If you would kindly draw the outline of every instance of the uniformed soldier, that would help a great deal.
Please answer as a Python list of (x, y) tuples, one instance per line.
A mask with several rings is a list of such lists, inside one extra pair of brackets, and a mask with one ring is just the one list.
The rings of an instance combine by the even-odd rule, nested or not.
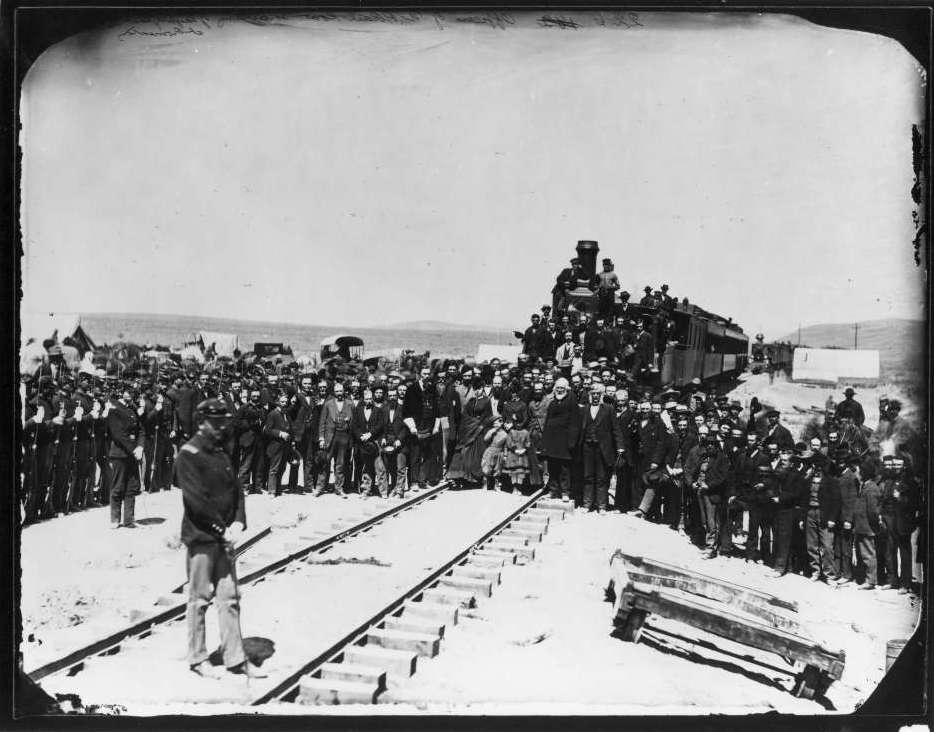
[(116, 403), (111, 406), (107, 418), (107, 423), (111, 441), (108, 457), (108, 461), (111, 477), (110, 496), (111, 518), (111, 527), (115, 529), (120, 527), (135, 528), (135, 498), (140, 492), (140, 462), (143, 457), (144, 436), (138, 416), (134, 407), (137, 396), (128, 385), (122, 389)]
[(175, 466), (173, 483), (181, 488), (184, 510), (180, 539), (186, 545), (189, 588), (187, 612), (188, 638), (188, 664), (192, 671), (203, 676), (214, 676), (205, 642), (205, 611), (213, 598), (217, 607), (223, 663), (229, 672), (257, 677), (262, 675), (249, 662), (244, 652), (239, 619), (239, 593), (237, 588), (233, 552), (246, 527), (244, 491), (235, 474), (229, 456), (220, 448), (231, 427), (232, 415), (219, 399), (209, 399), (198, 404), (195, 415), (199, 430), (180, 450)]

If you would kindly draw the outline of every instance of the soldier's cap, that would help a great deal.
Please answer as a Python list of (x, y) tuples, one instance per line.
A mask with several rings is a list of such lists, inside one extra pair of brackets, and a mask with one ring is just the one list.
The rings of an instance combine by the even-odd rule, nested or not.
[(602, 264), (610, 264), (612, 265), (613, 263), (611, 258), (603, 258), (602, 260)]
[(57, 344), (48, 347), (47, 351), (49, 356), (56, 355), (62, 355), (62, 348)]
[(758, 472), (767, 473), (772, 471), (771, 465), (761, 465), (757, 467)]
[(813, 448), (819, 448), (822, 444), (820, 439), (819, 437), (815, 437), (810, 440), (810, 446)]
[(779, 411), (774, 409), (771, 409), (767, 411), (765, 416), (768, 418), (771, 417), (777, 417), (781, 416)]
[(900, 401), (896, 399), (892, 399), (888, 401), (888, 408), (893, 411), (901, 411), (902, 405)]
[(667, 410), (675, 410), (678, 408), (678, 404), (673, 401), (669, 401), (664, 404), (664, 408)]
[(844, 392), (845, 397), (846, 396), (854, 396), (856, 393), (852, 388), (848, 387)]
[(541, 306), (541, 310), (544, 311), (548, 311), (550, 312), (552, 308), (550, 305), (546, 304), (545, 304)]
[(230, 417), (232, 416), (225, 402), (219, 399), (211, 398), (202, 401), (197, 405), (196, 410), (202, 418), (211, 418)]
[(732, 409), (737, 409), (742, 410), (742, 406), (740, 402), (735, 400), (730, 402), (729, 407), (732, 411)]
[(570, 259), (570, 263), (573, 264), (580, 263), (581, 261), (582, 260), (578, 257), (574, 257)]

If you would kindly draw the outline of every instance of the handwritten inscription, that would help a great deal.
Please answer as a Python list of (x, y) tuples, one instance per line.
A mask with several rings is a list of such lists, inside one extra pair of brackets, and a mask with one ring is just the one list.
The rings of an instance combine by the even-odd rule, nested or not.
[[(514, 14), (501, 12), (480, 12), (465, 14), (369, 11), (331, 12), (312, 12), (251, 13), (187, 17), (139, 17), (121, 31), (117, 37), (122, 41), (134, 36), (153, 37), (167, 37), (187, 35), (202, 36), (206, 30), (224, 28), (227, 24), (239, 22), (257, 26), (280, 26), (302, 21), (367, 23), (380, 23), (396, 25), (414, 25), (424, 21), (433, 22), (440, 31), (453, 24), (472, 24), (502, 30), (522, 25)], [(529, 20), (539, 27), (576, 30), (584, 27), (627, 28), (644, 27), (637, 12), (600, 12), (591, 14), (545, 14)]]
[(455, 22), (484, 25), (497, 29), (504, 29), (508, 26), (515, 24), (515, 19), (511, 14), (498, 13), (487, 13), (478, 15), (462, 16), (455, 16)]
[(576, 29), (581, 27), (579, 23), (569, 16), (557, 15), (543, 15), (538, 20), (539, 26), (549, 28)]

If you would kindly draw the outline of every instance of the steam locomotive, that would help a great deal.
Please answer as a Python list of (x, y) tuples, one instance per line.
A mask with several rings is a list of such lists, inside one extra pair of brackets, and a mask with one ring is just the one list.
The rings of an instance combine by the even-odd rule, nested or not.
[(778, 342), (764, 343), (764, 334), (758, 333), (751, 347), (751, 358), (750, 371), (755, 374), (760, 373), (771, 365), (773, 371), (784, 371), (790, 374), (792, 368), (795, 346), (788, 342)]
[[(648, 321), (656, 343), (667, 342), (659, 347), (661, 367), (658, 376), (659, 384), (681, 387), (699, 378), (702, 383), (735, 377), (746, 369), (749, 361), (749, 339), (741, 327), (728, 318), (714, 314), (684, 300), (667, 309), (645, 307), (631, 303), (624, 307), (618, 292), (614, 294), (613, 317), (620, 315), (635, 321)], [(582, 278), (564, 296), (566, 306), (572, 304), (580, 311), (597, 312), (598, 294), (588, 286), (596, 274), (596, 265), (599, 248), (597, 241), (586, 240), (577, 242), (577, 251), (586, 279)]]

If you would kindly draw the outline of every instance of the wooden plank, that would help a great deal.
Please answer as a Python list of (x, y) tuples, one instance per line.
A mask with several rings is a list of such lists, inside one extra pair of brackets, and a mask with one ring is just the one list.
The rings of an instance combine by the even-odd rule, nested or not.
[(757, 617), (764, 621), (784, 630), (800, 635), (803, 631), (796, 619), (775, 611), (774, 606), (762, 603), (758, 598), (741, 595), (733, 596), (729, 590), (688, 577), (659, 576), (629, 569), (628, 574), (632, 581), (661, 588), (675, 589), (725, 603), (736, 609)]
[(728, 639), (818, 668), (834, 679), (840, 679), (846, 661), (844, 652), (825, 649), (816, 641), (765, 624), (752, 618), (737, 616), (729, 607), (719, 604), (706, 604), (688, 594), (669, 589), (659, 589), (651, 585), (633, 582), (620, 593), (626, 604), (631, 603), (632, 610), (641, 610), (675, 620)]
[(768, 593), (670, 564), (644, 556), (627, 554), (618, 549), (612, 556), (610, 562), (612, 568), (614, 561), (622, 560), (626, 564), (644, 573), (657, 576), (690, 579), (696, 586), (705, 588), (704, 592), (698, 593), (717, 599), (729, 597), (728, 602), (733, 602), (739, 597), (748, 602), (757, 602), (767, 607), (798, 612), (797, 602), (782, 599)]

